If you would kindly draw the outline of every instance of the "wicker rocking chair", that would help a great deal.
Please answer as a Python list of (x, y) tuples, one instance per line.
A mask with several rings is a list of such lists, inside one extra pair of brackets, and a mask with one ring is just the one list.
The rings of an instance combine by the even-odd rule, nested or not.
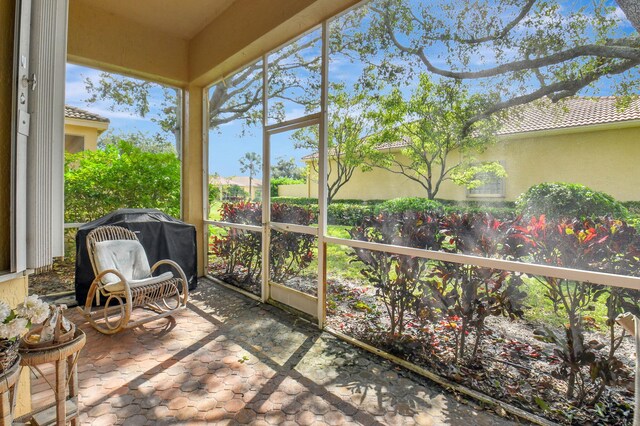
[[(184, 273), (178, 264), (170, 260), (160, 260), (150, 267), (144, 249), (133, 232), (125, 228), (117, 226), (102, 226), (91, 231), (87, 236), (87, 248), (95, 276), (88, 293), (83, 314), (95, 329), (104, 334), (114, 334), (125, 329), (135, 327), (144, 323), (168, 316), (185, 307), (188, 300), (188, 289), (187, 280)], [(154, 271), (161, 265), (170, 265), (177, 273), (176, 277), (173, 272), (167, 272), (153, 277)], [(144, 308), (152, 312), (132, 320), (132, 312), (133, 308)], [(98, 307), (92, 308), (94, 298)], [(101, 297), (105, 301), (101, 307)]]

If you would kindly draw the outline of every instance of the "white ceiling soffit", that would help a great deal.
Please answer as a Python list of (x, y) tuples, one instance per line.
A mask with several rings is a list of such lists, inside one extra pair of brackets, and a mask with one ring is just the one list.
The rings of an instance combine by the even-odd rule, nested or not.
[(146, 27), (156, 29), (160, 31), (185, 40), (190, 40), (237, 0), (106, 0), (80, 0), (95, 8), (119, 16), (125, 17)]

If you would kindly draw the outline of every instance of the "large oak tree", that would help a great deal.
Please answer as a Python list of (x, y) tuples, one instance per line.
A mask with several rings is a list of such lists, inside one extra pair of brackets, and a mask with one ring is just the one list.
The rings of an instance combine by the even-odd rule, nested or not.
[[(501, 111), (546, 97), (555, 102), (584, 92), (606, 78), (613, 80), (613, 92), (629, 97), (637, 95), (640, 88), (638, 69), (640, 62), (640, 5), (636, 0), (597, 0), (593, 2), (573, 2), (569, 4), (551, 0), (436, 0), (428, 2), (413, 2), (402, 0), (377, 0), (368, 6), (372, 12), (372, 22), (366, 33), (357, 35), (347, 44), (365, 60), (379, 48), (390, 53), (385, 59), (383, 70), (399, 71), (393, 60), (399, 56), (439, 78), (471, 81), (501, 95), (498, 100), (470, 117), (466, 127), (469, 132), (473, 123)], [(400, 65), (400, 73), (415, 72), (415, 67)]]

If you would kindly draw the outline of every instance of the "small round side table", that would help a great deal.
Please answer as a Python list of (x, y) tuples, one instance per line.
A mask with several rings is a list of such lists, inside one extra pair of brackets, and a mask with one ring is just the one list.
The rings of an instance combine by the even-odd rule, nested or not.
[[(55, 407), (55, 424), (62, 426), (69, 420), (73, 426), (77, 424), (78, 409), (77, 402), (78, 388), (77, 367), (80, 351), (86, 343), (85, 333), (78, 329), (71, 341), (50, 347), (38, 349), (20, 349), (21, 360), (20, 365), (34, 369), (42, 375), (53, 390), (55, 395), (55, 403), (41, 411), (37, 413), (30, 413), (35, 418), (40, 413), (46, 416), (47, 408)], [(55, 382), (50, 382), (39, 369), (38, 365), (55, 362)], [(73, 404), (69, 406), (74, 407), (74, 412), (67, 412), (67, 403), (69, 399)]]

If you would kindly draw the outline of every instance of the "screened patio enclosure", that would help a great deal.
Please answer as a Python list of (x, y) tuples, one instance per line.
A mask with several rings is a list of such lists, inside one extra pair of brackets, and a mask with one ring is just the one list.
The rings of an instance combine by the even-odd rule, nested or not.
[[(381, 10), (363, 3), (318, 25), (236, 69), (208, 87), (208, 176), (255, 178), (262, 183), (259, 197), (249, 189), (239, 202), (224, 197), (231, 187), (210, 187), (204, 223), (208, 233), (206, 275), (255, 299), (291, 308), (346, 339), (397, 355), (421, 372), (433, 371), (520, 406), (522, 381), (539, 390), (557, 379), (555, 390), (524, 403), (531, 411), (543, 411), (556, 422), (590, 418), (606, 394), (628, 409), (632, 397), (620, 386), (633, 368), (633, 341), (614, 321), (623, 309), (640, 313), (638, 240), (633, 219), (613, 204), (597, 211), (595, 205), (554, 216), (554, 206), (515, 206), (530, 187), (556, 188), (558, 182), (569, 184), (568, 191), (603, 191), (622, 206), (634, 206), (640, 174), (627, 158), (638, 158), (640, 152), (633, 140), (640, 130), (640, 116), (609, 109), (617, 100), (585, 90), (585, 96), (570, 96), (565, 103), (526, 102), (473, 135), (477, 142), (490, 132), (486, 145), (461, 144), (445, 153), (429, 148), (428, 134), (446, 138), (462, 127), (438, 117), (462, 113), (472, 118), (481, 106), (476, 95), (487, 87), (450, 85), (438, 93), (437, 79), (415, 70), (437, 68), (422, 57), (443, 52), (416, 49), (417, 43), (439, 38), (412, 38), (409, 24), (371, 50), (348, 51), (363, 33), (373, 38), (389, 28)], [(583, 408), (567, 408), (567, 418), (540, 407), (559, 399)], [(419, 16), (430, 13), (415, 2), (404, 17), (421, 29)], [(286, 162), (302, 171), (289, 183), (277, 179)], [(236, 96), (234, 114), (215, 103), (227, 92)], [(492, 390), (473, 384), (485, 373), (496, 383)], [(530, 80), (513, 77), (533, 91), (538, 87), (534, 71)], [(401, 51), (388, 62), (381, 61), (385, 49)], [(406, 74), (394, 81), (393, 72), (404, 65)], [(605, 140), (608, 155), (593, 156)], [(521, 371), (539, 371), (543, 378), (533, 379)], [(615, 365), (626, 365), (611, 376), (604, 372)], [(558, 198), (577, 205), (582, 203), (565, 194)], [(632, 81), (637, 64), (625, 74)], [(480, 182), (459, 184), (467, 176)], [(441, 365), (459, 365), (453, 373)], [(444, 170), (440, 180), (436, 180), (438, 166)], [(475, 374), (472, 365), (489, 372)], [(605, 84), (600, 90), (616, 93)]]
[[(561, 413), (585, 406), (577, 417), (605, 411), (599, 398), (627, 413), (633, 394), (625, 388), (632, 376), (632, 340), (615, 325), (615, 315), (622, 310), (639, 311), (640, 241), (636, 233), (639, 172), (636, 166), (640, 121), (632, 95), (625, 111), (605, 100), (632, 86), (639, 65), (626, 53), (613, 65), (620, 80), (604, 78), (600, 95), (585, 84), (551, 115), (552, 104), (523, 102), (496, 122), (479, 120), (488, 99), (496, 102), (492, 87), (514, 96), (546, 89), (551, 77), (564, 76), (583, 65), (585, 72), (600, 68), (582, 62), (530, 69), (506, 82), (489, 80), (481, 86), (465, 85), (463, 65), (499, 62), (510, 49), (500, 44), (489, 60), (473, 51), (458, 61), (442, 46), (417, 47), (421, 42), (438, 43), (445, 35), (419, 37), (409, 29), (433, 29), (418, 18), (429, 13), (423, 2), (409, 2), (397, 19), (409, 19), (394, 34), (382, 10), (352, 1), (269, 1), (179, 2), (127, 1), (70, 0), (67, 61), (150, 80), (182, 89), (182, 220), (196, 226), (198, 237), (198, 272), (260, 301), (290, 308), (347, 339), (373, 346), (453, 380), (481, 381), (481, 392), (565, 422)], [(612, 194), (603, 211), (574, 212), (558, 217), (534, 209), (513, 214), (516, 200), (532, 186), (565, 182)], [(583, 35), (597, 45), (606, 34), (635, 38), (637, 31), (619, 14), (606, 17), (617, 21)], [(460, 143), (444, 150), (429, 137), (448, 141), (453, 133)], [(561, 28), (566, 18), (556, 26), (527, 28), (535, 35)], [(519, 397), (529, 388), (539, 390), (541, 401)], [(470, 367), (476, 360), (484, 369), (482, 374)], [(454, 365), (454, 371), (437, 370), (440, 365)], [(446, 122), (459, 114), (467, 122)], [(543, 378), (521, 372), (541, 370)], [(467, 73), (493, 74), (491, 68)], [(468, 123), (483, 123), (469, 132)], [(383, 42), (375, 37), (391, 32)], [(457, 81), (447, 83), (447, 72)], [(429, 62), (429, 54), (442, 62)]]

